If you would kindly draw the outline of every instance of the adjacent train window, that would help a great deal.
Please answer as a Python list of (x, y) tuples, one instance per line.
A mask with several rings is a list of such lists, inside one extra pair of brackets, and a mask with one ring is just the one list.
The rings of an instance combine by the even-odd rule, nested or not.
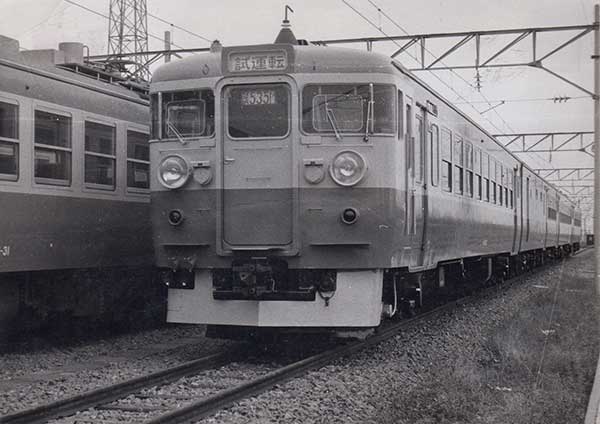
[[(371, 85), (367, 84), (355, 85), (337, 84), (335, 85), (309, 85), (304, 88), (302, 94), (302, 130), (308, 133), (353, 134), (373, 133), (378, 134), (395, 134), (395, 119), (396, 89), (390, 85), (375, 84)], [(398, 91), (398, 105), (402, 106), (402, 93)]]
[(431, 169), (431, 184), (436, 187), (439, 183), (439, 130), (438, 125), (432, 124), (430, 128), (429, 134), (430, 138), (430, 147)]
[(85, 182), (88, 187), (107, 189), (115, 189), (116, 170), (115, 168), (116, 158), (115, 150), (116, 148), (116, 129), (114, 126), (106, 125), (94, 122), (85, 121)]
[(474, 164), (473, 155), (473, 147), (470, 142), (466, 141), (465, 144), (466, 180), (466, 193), (469, 197), (473, 197), (474, 190), (473, 189), (473, 168)]
[(491, 157), (490, 158), (489, 166), (490, 182), (490, 201), (493, 203), (497, 203), (496, 179), (496, 164), (495, 160)]
[(263, 85), (253, 85), (229, 87), (226, 92), (228, 132), (231, 137), (240, 139), (253, 138), (283, 137), (289, 132), (290, 120), (290, 95), (289, 86), (282, 84)]
[(67, 116), (36, 110), (34, 117), (35, 122), (34, 127), (34, 145), (35, 169), (34, 173), (36, 182), (41, 184), (70, 185), (71, 179), (71, 158), (72, 152), (71, 135), (71, 118)]
[(2, 102), (0, 102), (0, 179), (7, 180), (17, 180), (18, 176), (18, 159), (19, 155), (18, 132), (18, 105)]
[(459, 136), (455, 136), (453, 153), (455, 169), (454, 182), (454, 188), (455, 192), (459, 194), (463, 194), (464, 187), (463, 186), (463, 141)]
[(127, 185), (129, 188), (142, 189), (149, 189), (149, 170), (150, 164), (149, 154), (148, 135), (137, 131), (127, 130)]
[(442, 164), (442, 189), (446, 191), (452, 191), (452, 139), (450, 131), (444, 128), (442, 130)]
[(482, 152), (482, 164), (483, 186), (483, 198), (486, 202), (490, 202), (490, 191), (489, 168), (489, 158), (488, 153)]
[(515, 182), (514, 174), (514, 170), (510, 169), (512, 170), (509, 170), (509, 187), (510, 205), (510, 209), (514, 208), (514, 180)]
[(157, 98), (155, 97), (151, 104), (153, 126), (155, 122), (154, 115), (161, 113), (162, 127), (162, 139), (177, 139), (203, 137), (208, 137), (214, 135), (214, 95), (212, 90), (195, 90), (189, 91), (165, 92), (161, 93), (161, 112), (156, 110)]

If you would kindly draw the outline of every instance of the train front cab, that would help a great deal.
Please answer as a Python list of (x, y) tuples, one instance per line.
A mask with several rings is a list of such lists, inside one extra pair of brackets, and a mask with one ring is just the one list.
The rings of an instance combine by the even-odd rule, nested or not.
[[(162, 133), (150, 144), (154, 175), (158, 175), (165, 160), (184, 162), (192, 176), (176, 191), (153, 181), (152, 205), (158, 266), (164, 267), (170, 284), (168, 321), (256, 327), (299, 327), (370, 328), (380, 324), (383, 268), (390, 266), (388, 246), (402, 243), (403, 223), (394, 207), (404, 199), (395, 187), (400, 173), (395, 155), (399, 149), (395, 116), (396, 92), (392, 66), (385, 60), (389, 74), (368, 72), (345, 75), (333, 72), (276, 73), (237, 73), (229, 71), (230, 62), (257, 51), (277, 56), (284, 52), (291, 71), (294, 57), (298, 68), (303, 53), (285, 44), (224, 49), (221, 54), (206, 55), (207, 63), (213, 70), (221, 56), (224, 75), (199, 80), (193, 90), (211, 90), (214, 103), (213, 130), (208, 131), (210, 124), (202, 125), (202, 137), (186, 137), (184, 129), (156, 123)], [(179, 81), (154, 83), (153, 108), (160, 121), (176, 113), (179, 107), (192, 107), (189, 99), (178, 101), (174, 92), (182, 92)], [(362, 121), (357, 124), (344, 117), (340, 93), (347, 105), (366, 108), (353, 112)], [(269, 284), (292, 283), (292, 290), (273, 292)], [(184, 288), (178, 279), (184, 269), (193, 272)], [(346, 55), (339, 67), (353, 63), (351, 55)], [(179, 213), (182, 218), (179, 222), (167, 222)], [(317, 107), (315, 111), (305, 112), (306, 105)]]

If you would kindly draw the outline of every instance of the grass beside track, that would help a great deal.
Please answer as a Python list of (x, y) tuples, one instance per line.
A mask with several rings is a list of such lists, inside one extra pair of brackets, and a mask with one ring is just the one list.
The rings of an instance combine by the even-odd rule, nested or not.
[(477, 355), (457, 361), (454, 366), (435, 370), (416, 389), (400, 394), (396, 400), (391, 423), (503, 423), (521, 424), (542, 423), (582, 423), (593, 381), (599, 346), (598, 335), (599, 297), (594, 288), (593, 275), (593, 255), (591, 249), (540, 273), (540, 278), (533, 277), (527, 284), (533, 292), (529, 307), (516, 310), (486, 336)]

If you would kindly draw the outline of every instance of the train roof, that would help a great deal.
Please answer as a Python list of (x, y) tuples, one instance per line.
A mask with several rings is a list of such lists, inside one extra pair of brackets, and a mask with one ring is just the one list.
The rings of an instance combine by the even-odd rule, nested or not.
[(225, 63), (224, 58), (232, 54), (256, 51), (261, 52), (284, 50), (292, 52), (293, 59), (287, 72), (294, 73), (349, 73), (384, 73), (393, 74), (397, 73), (389, 57), (378, 53), (338, 47), (329, 47), (313, 45), (293, 45), (281, 43), (277, 44), (230, 47), (214, 52), (202, 53), (163, 65), (154, 72), (151, 83), (191, 79), (219, 77), (229, 74), (226, 69), (224, 73)]
[[(107, 73), (99, 69), (95, 69), (89, 64), (84, 63), (83, 56), (77, 58), (72, 55), (68, 49), (75, 45), (80, 47), (83, 52), (83, 45), (79, 43), (61, 43), (58, 50), (52, 49), (20, 51), (19, 44), (17, 40), (6, 37), (0, 35), (0, 66), (14, 70), (60, 82), (142, 104), (147, 105), (148, 103), (140, 87), (126, 87), (127, 82), (117, 75)], [(64, 45), (66, 50), (60, 50)]]

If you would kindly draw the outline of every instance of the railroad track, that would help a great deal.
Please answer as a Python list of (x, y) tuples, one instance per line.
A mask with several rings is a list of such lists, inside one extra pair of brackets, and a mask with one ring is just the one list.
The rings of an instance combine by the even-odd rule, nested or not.
[[(248, 362), (241, 351), (212, 355), (152, 374), (91, 391), (55, 402), (0, 417), (0, 424), (44, 423), (61, 417), (60, 422), (76, 422), (80, 424), (117, 422), (117, 418), (127, 418), (130, 422), (151, 424), (166, 423), (183, 423), (202, 418), (237, 401), (260, 393), (310, 370), (319, 368), (341, 357), (352, 354), (381, 342), (408, 328), (453, 308), (465, 299), (461, 299), (420, 314), (415, 317), (387, 326), (365, 340), (353, 341), (283, 365)], [(94, 412), (82, 413), (94, 407)], [(75, 415), (72, 419), (66, 418)]]
[[(186, 423), (203, 418), (237, 401), (263, 392), (275, 386), (311, 370), (319, 368), (341, 357), (350, 355), (389, 339), (401, 331), (422, 323), (450, 310), (474, 297), (467, 296), (421, 313), (417, 316), (384, 326), (367, 339), (349, 342), (283, 365), (248, 362), (247, 353), (240, 350), (209, 356), (162, 371), (99, 389), (52, 403), (0, 417), (0, 424), (43, 423), (56, 418), (63, 418), (78, 414), (72, 419), (67, 418), (60, 421), (82, 424), (93, 423), (113, 423), (125, 417), (129, 422), (150, 424), (169, 423)], [(499, 287), (492, 286), (478, 291), (476, 297)], [(93, 407), (94, 413), (81, 413)], [(106, 415), (111, 416), (107, 422)]]

